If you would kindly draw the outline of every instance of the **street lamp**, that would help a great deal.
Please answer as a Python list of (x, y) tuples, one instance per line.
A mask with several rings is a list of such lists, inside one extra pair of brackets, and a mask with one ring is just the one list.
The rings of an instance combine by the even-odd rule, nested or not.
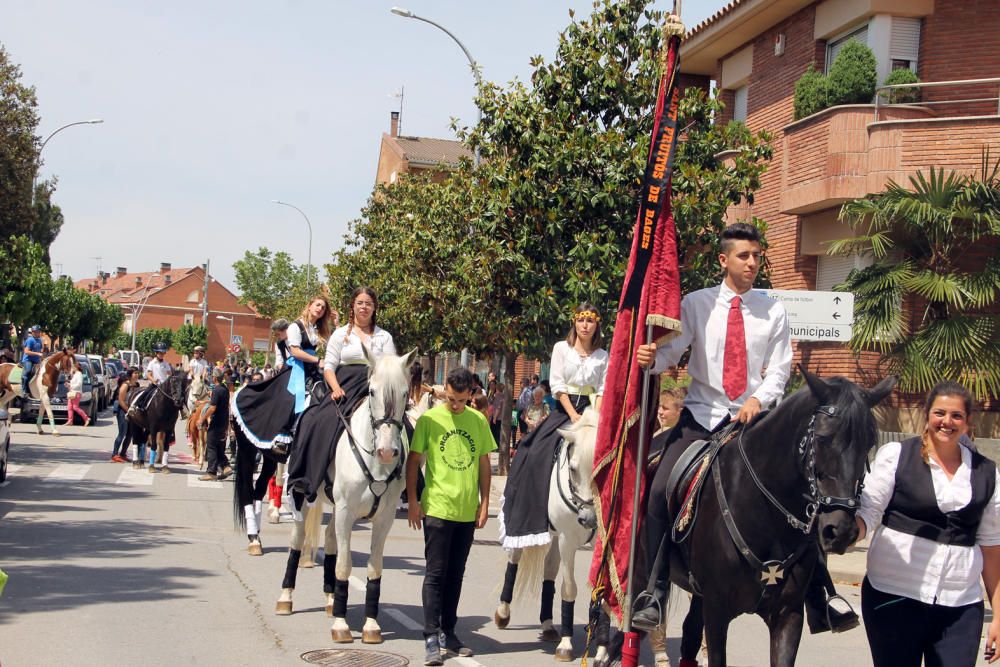
[(137, 308), (133, 304), (133, 313), (131, 326), (132, 330), (131, 343), (131, 350), (136, 350), (136, 343), (137, 323), (142, 311), (148, 300), (150, 294), (149, 290), (151, 283), (154, 278), (162, 278), (162, 275), (158, 272), (154, 272), (150, 277), (145, 286), (143, 299)]
[(228, 317), (221, 315), (216, 315), (216, 319), (222, 320), (229, 321), (230, 325), (230, 329), (229, 346), (233, 345), (233, 333), (234, 317)]
[(307, 289), (309, 289), (311, 285), (311, 257), (312, 231), (311, 224), (305, 213), (297, 207), (291, 204), (276, 199), (271, 201), (274, 203), (290, 207), (298, 211), (306, 221), (309, 233), (309, 239), (307, 263)]
[(35, 190), (39, 172), (41, 165), (41, 154), (48, 142), (57, 134), (63, 130), (76, 125), (93, 124), (103, 124), (103, 119), (97, 118), (88, 120), (74, 122), (61, 126), (51, 133), (46, 138), (39, 149), (35, 171), (32, 186), (32, 202), (34, 205), (35, 197)]
[[(431, 20), (415, 14), (411, 11), (400, 7), (392, 7), (390, 11), (394, 14), (401, 17), (415, 19), (432, 25), (446, 33), (461, 49), (466, 57), (471, 67), (476, 82), (477, 90), (477, 94), (482, 90), (482, 80), (479, 66), (466, 47), (453, 33), (443, 26)], [(474, 153), (474, 164), (478, 167), (480, 160), (480, 154), (477, 146)], [(477, 125), (481, 124), (482, 120), (482, 110), (477, 103)]]

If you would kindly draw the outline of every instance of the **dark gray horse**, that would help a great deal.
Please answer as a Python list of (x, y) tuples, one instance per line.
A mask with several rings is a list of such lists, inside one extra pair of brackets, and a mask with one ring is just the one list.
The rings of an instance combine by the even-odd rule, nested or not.
[[(169, 378), (155, 387), (152, 395), (145, 409), (137, 412), (131, 410), (127, 417), (132, 435), (132, 441), (136, 443), (147, 443), (150, 449), (156, 451), (155, 464), (162, 464), (162, 472), (169, 473), (166, 454), (166, 445), (170, 436), (174, 433), (178, 417), (185, 409), (189, 380), (186, 373), (180, 370), (174, 370)], [(149, 472), (157, 472), (155, 465), (149, 465)]]

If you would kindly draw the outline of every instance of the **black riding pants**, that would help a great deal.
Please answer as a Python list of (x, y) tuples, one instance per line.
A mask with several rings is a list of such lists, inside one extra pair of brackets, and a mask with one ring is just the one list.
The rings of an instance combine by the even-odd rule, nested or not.
[(228, 465), (228, 460), (226, 457), (225, 444), (226, 429), (224, 428), (216, 429), (209, 428), (206, 435), (206, 448), (207, 470), (208, 474), (221, 474)]
[(862, 607), (865, 627), (875, 667), (920, 667), (922, 659), (925, 667), (971, 667), (976, 664), (983, 627), (984, 609), (982, 601), (958, 607), (930, 604), (906, 597), (885, 593), (874, 588), (866, 576), (862, 588)]
[(422, 592), (424, 619), (424, 637), (435, 635), (441, 630), (450, 635), (454, 633), (457, 620), (457, 611), (467, 559), (472, 545), (475, 527), (474, 522), (458, 522), (427, 516), (423, 526), (425, 545), (426, 570)]

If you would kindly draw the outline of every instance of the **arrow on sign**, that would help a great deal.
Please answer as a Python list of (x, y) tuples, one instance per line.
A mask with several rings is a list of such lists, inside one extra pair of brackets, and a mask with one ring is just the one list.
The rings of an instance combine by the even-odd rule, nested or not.
[(838, 296), (833, 298), (834, 303), (839, 304), (841, 301), (841, 297)]
[(832, 314), (832, 316), (835, 320), (840, 318), (840, 317), (839, 313), (836, 312)]

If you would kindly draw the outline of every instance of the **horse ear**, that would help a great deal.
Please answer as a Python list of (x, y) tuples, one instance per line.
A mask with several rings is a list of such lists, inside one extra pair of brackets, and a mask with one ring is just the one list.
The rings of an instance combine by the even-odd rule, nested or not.
[(820, 404), (827, 404), (832, 393), (829, 384), (817, 375), (811, 374), (801, 364), (797, 367), (802, 374), (811, 392)]
[(874, 387), (865, 391), (866, 400), (869, 406), (873, 407), (878, 404), (888, 396), (892, 391), (897, 383), (898, 379), (896, 376), (889, 376)]
[(374, 368), (375, 364), (375, 360), (372, 355), (367, 344), (362, 341), (361, 346), (366, 363), (370, 368)]
[(418, 353), (418, 348), (414, 347), (412, 350), (402, 357), (402, 362), (404, 369), (409, 369), (409, 368), (415, 360)]

